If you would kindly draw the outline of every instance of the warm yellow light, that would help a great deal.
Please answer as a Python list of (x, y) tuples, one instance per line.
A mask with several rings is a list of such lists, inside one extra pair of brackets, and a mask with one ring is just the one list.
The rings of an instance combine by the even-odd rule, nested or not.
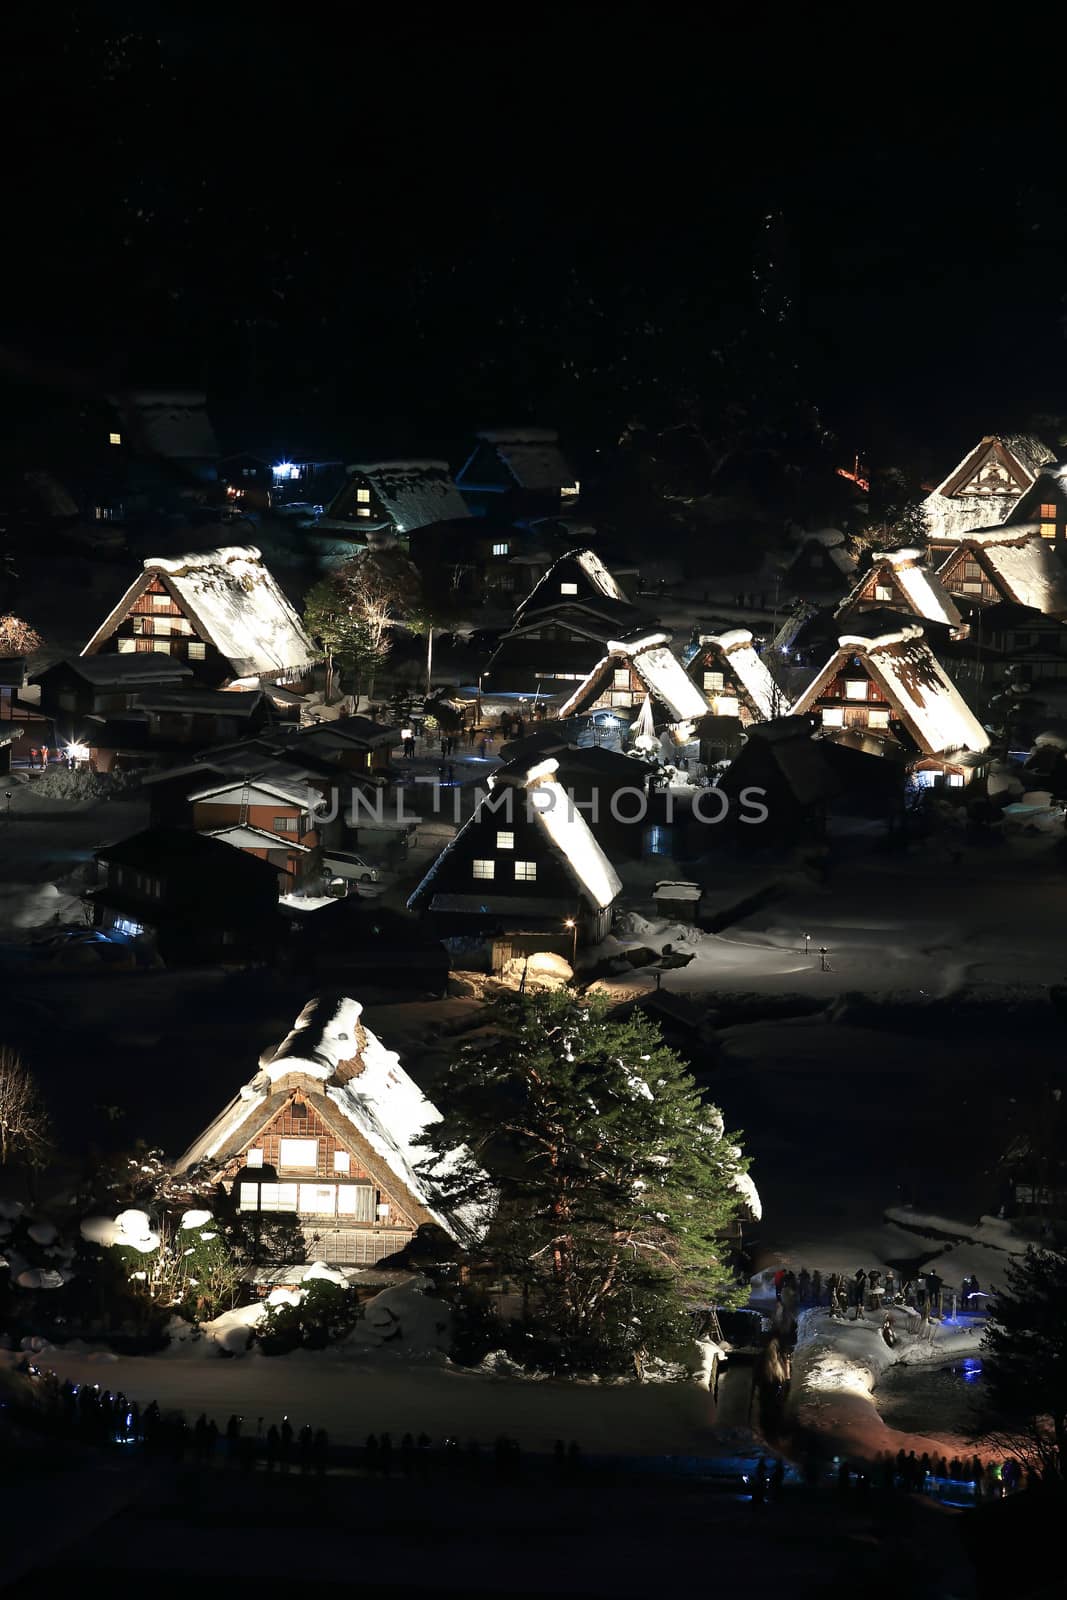
[(109, 434), (109, 443), (114, 446), (122, 445), (121, 434), (112, 430)]
[(564, 927), (571, 929), (575, 926), (574, 919), (566, 919), (564, 923)]

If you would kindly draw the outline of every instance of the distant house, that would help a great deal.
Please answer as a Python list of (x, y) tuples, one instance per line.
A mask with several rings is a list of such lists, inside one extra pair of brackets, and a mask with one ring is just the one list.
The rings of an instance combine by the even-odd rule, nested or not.
[(656, 733), (669, 730), (675, 744), (684, 747), (692, 738), (695, 726), (709, 711), (708, 701), (669, 647), (670, 634), (656, 630), (608, 642), (606, 654), (559, 709), (559, 718), (580, 717), (602, 709), (621, 714), (624, 722), (648, 700)]
[(277, 875), (273, 867), (210, 837), (182, 828), (152, 827), (94, 852), (99, 884), (89, 891), (96, 926), (112, 933), (143, 941), (168, 965), (189, 965), (206, 962), (268, 959), (278, 940)]
[(211, 1176), (233, 1194), (240, 1212), (266, 1216), (296, 1213), (308, 1257), (337, 1265), (370, 1266), (402, 1250), (422, 1227), (438, 1228), (462, 1248), (477, 1245), (490, 1217), (472, 1205), (452, 1209), (441, 1196), (437, 1172), (453, 1164), (458, 1153), (416, 1143), (441, 1117), (399, 1063), (362, 1020), (362, 1005), (346, 997), (321, 997), (308, 1003), (284, 1041), (262, 1053), (256, 1073), (174, 1165), (176, 1176)]
[(877, 613), (869, 624), (862, 613), (850, 619), (849, 626), (857, 631), (841, 635), (837, 649), (793, 706), (794, 714), (808, 713), (817, 718), (822, 733), (872, 754), (904, 752), (914, 772), (928, 774), (921, 781), (931, 783), (944, 781), (950, 787), (963, 787), (984, 765), (990, 737), (933, 654), (920, 627), (907, 625), (895, 631), (879, 635)]
[(347, 480), (327, 510), (327, 517), (352, 521), (358, 526), (362, 523), (388, 522), (397, 535), (402, 535), (435, 523), (467, 518), (470, 513), (453, 480), (447, 463), (439, 460), (396, 460), (349, 465)]
[[(555, 721), (539, 726), (534, 733), (501, 749), (503, 765), (494, 776), (525, 772), (542, 760), (553, 759), (557, 764), (557, 781), (576, 805), (609, 858), (640, 857), (644, 852), (649, 833), (657, 828), (660, 811), (665, 810), (661, 797), (649, 793), (652, 766), (648, 761), (598, 745), (578, 746)], [(646, 805), (637, 808), (634, 801), (637, 795), (646, 797)]]
[(305, 786), (271, 777), (208, 786), (189, 794), (194, 828), (270, 864), (281, 874), (283, 893), (300, 883), (314, 866), (313, 853), (321, 843), (314, 816), (322, 801)]
[[(215, 690), (199, 687), (175, 688), (141, 689), (134, 702), (145, 715), (150, 739), (157, 743), (201, 748), (258, 732), (272, 721), (270, 702), (261, 690)], [(99, 661), (109, 658), (95, 657), (82, 660)], [(130, 660), (126, 656), (114, 660)]]
[(834, 616), (840, 619), (855, 611), (877, 607), (885, 607), (958, 630), (964, 626), (958, 607), (937, 573), (928, 566), (921, 552), (913, 547), (872, 554), (872, 565), (837, 608)]
[(475, 515), (493, 515), (516, 520), (555, 515), (576, 503), (580, 486), (561, 449), (557, 431), (548, 429), (523, 427), (483, 430), (476, 435), (476, 445), (456, 477), (456, 484)]
[(1034, 525), (1041, 536), (1061, 557), (1067, 549), (1067, 481), (1064, 476), (1065, 469), (1057, 464), (1044, 467), (1029, 488), (1021, 495), (1004, 520), (1006, 525)]
[(407, 538), (411, 556), (422, 575), (433, 574), (440, 587), (479, 604), (487, 600), (509, 607), (522, 603), (552, 564), (554, 557), (553, 543), (547, 532), (540, 532), (540, 525), (524, 528), (506, 521), (471, 517), (468, 512), (462, 520), (435, 523), (416, 530)]
[(743, 726), (771, 719), (782, 712), (784, 697), (762, 658), (755, 650), (751, 631), (735, 629), (721, 633), (700, 633), (696, 650), (687, 661), (686, 672), (705, 697), (712, 716), (738, 718)]
[(306, 681), (318, 655), (299, 618), (254, 546), (228, 546), (172, 558), (151, 558), (82, 651), (83, 658), (107, 654), (163, 655), (188, 666), (198, 682), (219, 687), (238, 680), (282, 682), (294, 685)]
[(1023, 524), (972, 529), (953, 546), (937, 573), (944, 588), (958, 599), (979, 607), (1005, 602), (1031, 607), (1049, 616), (1067, 617), (1067, 574), (1052, 549), (1051, 542), (1042, 537), (1036, 525)]
[(307, 503), (310, 512), (312, 507), (328, 504), (336, 494), (344, 478), (344, 469), (341, 460), (320, 458), (283, 458), (262, 452), (242, 452), (222, 458), (219, 464), (219, 478), (225, 489), (228, 504), (237, 511), (259, 511), (294, 503)]
[(581, 683), (603, 657), (609, 640), (621, 637), (640, 623), (641, 613), (629, 601), (618, 583), (594, 551), (580, 548), (557, 559), (517, 608), (512, 628), (500, 640), (482, 675), (489, 691), (552, 694), (569, 684)]
[(35, 675), (30, 681), (39, 687), (41, 710), (73, 730), (77, 720), (88, 714), (101, 714), (130, 709), (139, 704), (141, 695), (179, 689), (193, 678), (191, 668), (176, 657), (158, 655), (110, 654), (63, 659)]
[(1038, 693), (1067, 678), (1067, 625), (1060, 617), (1050, 617), (1031, 607), (1020, 606), (1005, 602), (985, 607), (978, 613), (971, 637), (980, 648), (1005, 669), (1003, 675), (1020, 684), (1033, 685)]
[(439, 857), (408, 900), (409, 909), (428, 915), (435, 933), (447, 939), (495, 940), (496, 967), (507, 957), (501, 952), (547, 950), (570, 956), (574, 943), (598, 943), (610, 930), (612, 906), (621, 890), (621, 881), (578, 808), (572, 804), (558, 779), (558, 761), (549, 757), (523, 769), (498, 772), (490, 781), (490, 792)]
[(923, 501), (932, 562), (968, 531), (1005, 521), (1042, 469), (1055, 461), (1054, 453), (1035, 437), (1023, 435), (985, 436)]
[(203, 392), (180, 390), (134, 390), (115, 395), (112, 400), (116, 411), (119, 438), (112, 435), (112, 443), (142, 462), (165, 462), (178, 466), (191, 478), (204, 483), (213, 483), (217, 477), (218, 444), (207, 410), (206, 396)]
[(843, 532), (833, 527), (812, 532), (802, 531), (795, 536), (796, 550), (786, 565), (782, 580), (783, 589), (789, 594), (824, 593), (831, 590), (839, 592), (844, 582), (851, 582), (857, 563), (856, 557), (849, 553)]
[[(822, 836), (830, 811), (846, 801), (851, 808), (894, 820), (900, 813), (906, 767), (903, 749), (886, 747), (887, 760), (814, 735), (809, 716), (793, 715), (751, 727), (746, 741), (716, 785), (730, 798), (731, 840), (758, 849), (770, 844), (787, 845)], [(741, 802), (743, 794), (756, 789), (766, 814), (763, 818)]]

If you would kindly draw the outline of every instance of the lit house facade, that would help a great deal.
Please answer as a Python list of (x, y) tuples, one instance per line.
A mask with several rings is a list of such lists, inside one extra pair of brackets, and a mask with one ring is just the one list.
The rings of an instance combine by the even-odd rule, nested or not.
[(853, 612), (879, 608), (886, 608), (931, 622), (940, 623), (958, 631), (965, 628), (958, 606), (936, 571), (932, 570), (918, 549), (904, 548), (894, 551), (873, 553), (871, 566), (837, 609), (835, 616), (840, 619)]
[(409, 909), (428, 915), (435, 932), (442, 938), (488, 939), (498, 934), (527, 940), (521, 948), (556, 951), (569, 957), (577, 943), (598, 943), (610, 931), (612, 908), (622, 884), (582, 814), (558, 781), (558, 760), (550, 757), (524, 767), (501, 770), (490, 781), (490, 791), (430, 869), (408, 901)]
[(942, 562), (938, 574), (943, 587), (960, 602), (975, 606), (988, 606), (1004, 602), (1029, 607), (1051, 617), (1067, 617), (1067, 573), (1054, 552), (1050, 541), (1042, 536), (1038, 527), (1030, 523), (972, 530), (955, 544)]
[(422, 1227), (435, 1227), (465, 1249), (475, 1246), (487, 1227), (489, 1216), (471, 1206), (451, 1210), (438, 1191), (438, 1179), (464, 1152), (438, 1151), (415, 1142), (441, 1119), (398, 1060), (362, 1021), (362, 1005), (348, 997), (312, 999), (281, 1043), (262, 1052), (257, 1072), (175, 1164), (176, 1175), (214, 1178), (233, 1194), (241, 1212), (265, 1217), (296, 1214), (308, 1259), (344, 1266), (372, 1265), (402, 1250)]
[(321, 842), (313, 810), (322, 802), (305, 788), (278, 780), (261, 778), (202, 788), (190, 795), (194, 828), (273, 865), (283, 876), (283, 888), (287, 889), (304, 879), (316, 863), (313, 854)]
[(811, 714), (823, 735), (875, 754), (903, 754), (913, 771), (930, 774), (922, 782), (944, 782), (950, 787), (962, 787), (982, 769), (990, 738), (932, 652), (919, 626), (905, 626), (895, 632), (842, 634), (836, 651), (793, 706), (794, 714)]
[(754, 646), (752, 633), (744, 629), (733, 629), (720, 634), (700, 634), (697, 648), (686, 664), (686, 674), (706, 699), (711, 716), (737, 718), (745, 728), (753, 723), (768, 721), (785, 712), (785, 698)]
[(492, 515), (516, 520), (557, 515), (576, 506), (580, 485), (563, 454), (556, 430), (527, 427), (482, 430), (476, 436), (475, 447), (456, 476), (456, 483), (475, 515)]
[(212, 687), (263, 682), (284, 683), (297, 688), (308, 679), (318, 655), (298, 616), (254, 546), (229, 546), (173, 558), (146, 559), (143, 570), (83, 649), (84, 658), (108, 653), (162, 655), (189, 668), (195, 682)]
[(487, 690), (500, 692), (555, 693), (583, 681), (603, 657), (609, 640), (623, 636), (640, 620), (640, 613), (629, 601), (617, 581), (593, 550), (585, 549), (569, 552), (553, 563), (517, 608), (511, 630), (502, 637), (483, 674)]
[(372, 544), (383, 534), (402, 536), (432, 524), (470, 517), (470, 510), (452, 479), (448, 463), (435, 460), (398, 460), (372, 463), (352, 464), (346, 470), (346, 480), (332, 500), (318, 526), (349, 532), (355, 541)]
[(944, 555), (949, 547), (971, 529), (990, 526), (1006, 520), (1024, 494), (1030, 489), (1043, 468), (1055, 460), (1053, 452), (1035, 437), (1023, 435), (992, 435), (983, 437), (923, 502), (932, 562)]

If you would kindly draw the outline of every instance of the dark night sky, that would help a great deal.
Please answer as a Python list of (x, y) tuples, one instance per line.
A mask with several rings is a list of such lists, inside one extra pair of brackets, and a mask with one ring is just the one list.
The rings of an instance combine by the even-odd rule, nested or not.
[(1067, 274), (1060, 94), (1025, 93), (1001, 43), (975, 38), (969, 56), (930, 37), (870, 40), (811, 22), (787, 38), (761, 14), (748, 26), (669, 8), (447, 9), (328, 12), (227, 9), (226, 20), (141, 8), (40, 6), (8, 38), (8, 60), (20, 70), (8, 105), (7, 240), (8, 294), (0, 339), (42, 377), (56, 361), (96, 381), (202, 382), (234, 443), (282, 424), (301, 442), (323, 432), (436, 442), (486, 419), (554, 421), (596, 443), (633, 415), (666, 416), (694, 394), (712, 419), (736, 402), (755, 408), (786, 393), (812, 401), (848, 450), (949, 452), (986, 428), (1016, 426), (1040, 411), (1065, 412), (1063, 327)]

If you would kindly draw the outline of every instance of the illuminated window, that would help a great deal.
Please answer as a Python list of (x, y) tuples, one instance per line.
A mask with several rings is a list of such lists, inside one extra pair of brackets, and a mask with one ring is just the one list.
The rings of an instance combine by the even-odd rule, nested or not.
[(352, 1218), (356, 1221), (369, 1222), (374, 1221), (376, 1190), (371, 1184), (343, 1184), (338, 1186), (337, 1197), (337, 1213)]
[(202, 642), (190, 641), (188, 648), (188, 655), (190, 659), (197, 660), (202, 660), (206, 658), (206, 647)]
[(133, 637), (127, 638), (118, 638), (118, 653), (135, 653), (137, 642)]
[(280, 1142), (280, 1163), (283, 1168), (311, 1170), (316, 1170), (318, 1162), (318, 1143), (317, 1139), (282, 1138)]
[(337, 1173), (347, 1173), (350, 1171), (351, 1159), (349, 1153), (344, 1151), (334, 1151), (334, 1171)]
[(121, 433), (112, 430), (109, 434), (109, 444), (113, 446), (118, 446), (122, 444)]
[(1056, 536), (1056, 522), (1040, 522), (1040, 532), (1042, 537), (1047, 540), (1055, 540)]
[[(634, 695), (628, 691), (613, 691), (611, 695), (611, 705), (626, 708), (632, 706)], [(560, 674), (560, 678), (569, 678), (573, 675), (565, 674)]]
[(888, 729), (889, 723), (889, 712), (886, 710), (873, 709), (869, 712), (868, 723), (870, 729)]
[(357, 502), (361, 504), (369, 504), (371, 497), (371, 493), (369, 488), (358, 488), (356, 495)]
[(874, 598), (879, 601), (889, 601), (892, 597), (891, 589), (887, 586), (883, 585), (876, 585), (874, 592)]
[(577, 496), (580, 491), (580, 482), (576, 479), (572, 485), (565, 485), (561, 487), (561, 495), (565, 497), (570, 497)]
[(510, 850), (514, 848), (514, 833), (510, 831), (498, 831), (496, 838), (496, 844), (498, 849), (505, 850)]
[(256, 1148), (246, 1151), (245, 1165), (251, 1168), (260, 1168), (263, 1166), (264, 1152), (262, 1148)]
[(844, 710), (840, 707), (827, 707), (822, 710), (821, 716), (823, 728), (835, 728), (844, 726)]
[(947, 782), (949, 787), (962, 787), (964, 783), (964, 778), (962, 774), (958, 773), (949, 773), (947, 776)]
[(1040, 505), (1039, 515), (1042, 520), (1055, 520), (1057, 516), (1057, 508), (1054, 504), (1048, 503)]
[(736, 696), (726, 695), (716, 696), (715, 707), (717, 715), (728, 717), (735, 717), (739, 715), (739, 701)]
[(535, 881), (537, 876), (537, 869), (536, 862), (530, 861), (516, 860), (514, 864), (514, 876), (516, 881)]
[(491, 859), (475, 859), (472, 863), (472, 877), (476, 880), (492, 880), (495, 875), (495, 862)]
[(855, 701), (866, 700), (868, 696), (868, 681), (864, 679), (847, 680), (845, 685), (847, 698)]
[(152, 640), (152, 647), (153, 653), (170, 654), (170, 643), (169, 639), (163, 638), (158, 638)]
[(504, 542), (494, 543), (492, 547), (492, 552), (493, 556), (507, 556), (509, 553), (509, 543)]
[(703, 675), (703, 688), (706, 693), (716, 693), (722, 690), (724, 686), (724, 675), (722, 671), (705, 671)]
[(560, 588), (561, 595), (575, 595), (579, 592), (577, 583), (561, 583)]
[(613, 673), (613, 688), (620, 689), (628, 690), (630, 687), (630, 673), (629, 668), (625, 667), (619, 669), (615, 669)]
[(965, 581), (962, 586), (963, 592), (970, 594), (980, 594), (982, 590), (981, 582), (977, 581)]
[(968, 560), (964, 563), (963, 576), (967, 579), (978, 579), (981, 575), (981, 569), (977, 562)]

